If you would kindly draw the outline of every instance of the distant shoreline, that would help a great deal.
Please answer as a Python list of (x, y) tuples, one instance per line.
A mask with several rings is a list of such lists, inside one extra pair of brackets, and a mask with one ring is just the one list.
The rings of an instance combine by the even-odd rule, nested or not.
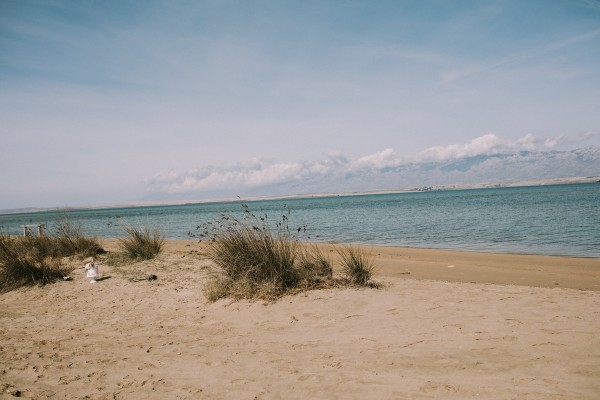
[(174, 206), (181, 205), (231, 203), (240, 201), (249, 202), (296, 199), (338, 197), (363, 196), (369, 195), (411, 193), (433, 191), (467, 190), (501, 188), (577, 184), (591, 184), (600, 182), (600, 176), (560, 178), (540, 180), (490, 183), (460, 184), (453, 184), (417, 187), (408, 189), (388, 189), (354, 192), (311, 193), (274, 196), (265, 196), (245, 197), (199, 200), (153, 201), (134, 202), (122, 204), (87, 206), (32, 208), (12, 209), (0, 210), (0, 215), (26, 214), (62, 211), (95, 210), (144, 207)]

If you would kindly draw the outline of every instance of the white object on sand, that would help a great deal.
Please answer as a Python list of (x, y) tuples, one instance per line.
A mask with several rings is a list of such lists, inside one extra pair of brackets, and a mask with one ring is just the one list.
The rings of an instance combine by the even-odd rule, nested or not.
[(98, 267), (92, 262), (85, 264), (86, 276), (86, 277), (91, 278), (90, 283), (96, 283), (96, 280), (101, 277), (100, 276)]

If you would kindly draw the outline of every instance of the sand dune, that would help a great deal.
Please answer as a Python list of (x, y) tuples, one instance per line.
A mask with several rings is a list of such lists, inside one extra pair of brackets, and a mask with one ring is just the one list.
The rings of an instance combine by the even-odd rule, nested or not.
[[(207, 304), (201, 290), (211, 264), (197, 253), (198, 243), (170, 242), (167, 252), (154, 261), (140, 263), (123, 271), (101, 264), (101, 272), (109, 278), (91, 285), (81, 269), (74, 271), (72, 281), (0, 294), (0, 399), (12, 398), (17, 389), (22, 398), (115, 399), (436, 399), (597, 399), (600, 395), (600, 260), (492, 255), (412, 249), (373, 248), (379, 270), (376, 279), (385, 285), (380, 289), (342, 289), (320, 290), (283, 298), (275, 303), (222, 301)], [(157, 281), (130, 281), (131, 276), (143, 278), (150, 273), (158, 275)]]

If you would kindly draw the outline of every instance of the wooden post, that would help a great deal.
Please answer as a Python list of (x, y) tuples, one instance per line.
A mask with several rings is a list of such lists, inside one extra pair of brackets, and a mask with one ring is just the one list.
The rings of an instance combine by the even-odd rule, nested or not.
[(45, 224), (25, 224), (27, 225), (22, 225), (23, 231), (23, 235), (26, 236), (31, 236), (32, 234), (32, 228), (35, 227), (37, 228), (37, 233), (40, 237), (44, 235), (44, 232)]

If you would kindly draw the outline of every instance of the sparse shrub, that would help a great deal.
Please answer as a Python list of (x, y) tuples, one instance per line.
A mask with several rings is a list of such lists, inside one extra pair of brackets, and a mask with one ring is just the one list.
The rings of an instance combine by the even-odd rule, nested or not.
[(362, 286), (367, 286), (371, 278), (374, 267), (371, 259), (359, 246), (345, 246), (337, 250), (338, 253), (341, 258), (343, 272), (347, 280), (352, 284)]
[(119, 240), (120, 245), (126, 257), (132, 260), (147, 260), (156, 257), (162, 249), (165, 241), (164, 236), (159, 229), (156, 228), (151, 230), (147, 227), (135, 228), (137, 227), (127, 226), (125, 230), (127, 237)]
[[(61, 266), (59, 257), (47, 254), (49, 250), (46, 247), (51, 241), (34, 237), (16, 237), (0, 236), (0, 292), (6, 292), (22, 286), (44, 285), (56, 281), (69, 273), (70, 269)], [(54, 248), (50, 245), (50, 249)]]

